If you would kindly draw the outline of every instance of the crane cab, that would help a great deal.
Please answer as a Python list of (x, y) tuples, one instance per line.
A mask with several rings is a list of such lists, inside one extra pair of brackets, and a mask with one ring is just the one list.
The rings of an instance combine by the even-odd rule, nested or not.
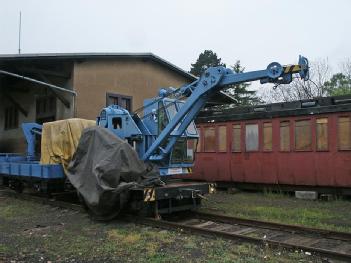
[[(177, 134), (180, 123), (173, 130), (168, 137), (165, 137), (157, 152), (160, 154), (168, 141), (174, 139), (176, 136), (176, 142), (171, 152), (162, 159), (158, 160), (149, 159), (160, 167), (160, 173), (162, 176), (173, 175), (185, 175), (191, 173), (194, 160), (194, 155), (199, 136), (199, 135), (194, 122), (192, 121), (186, 130), (183, 134)], [(146, 146), (143, 152), (144, 155), (150, 146), (167, 126), (184, 104), (184, 101), (167, 98), (163, 98), (156, 101), (152, 99), (148, 99), (144, 101), (144, 113), (141, 118), (143, 124), (152, 136), (151, 144)]]
[(120, 138), (128, 140), (130, 142), (136, 141), (142, 139), (142, 133), (127, 110), (117, 105), (110, 105), (102, 110), (97, 118), (96, 122), (98, 126), (109, 129), (113, 133)]
[[(144, 116), (133, 115), (125, 109), (117, 105), (111, 105), (103, 109), (97, 119), (97, 125), (108, 129), (120, 138), (129, 142), (137, 152), (140, 158), (142, 157), (169, 122), (177, 113), (185, 102), (178, 100), (165, 98), (154, 103), (149, 103), (153, 100), (145, 100)], [(162, 160), (149, 160), (158, 165), (161, 176), (174, 175), (183, 175), (191, 173), (194, 160), (194, 154), (199, 136), (194, 122), (192, 122), (181, 136), (177, 135), (177, 126), (167, 139), (165, 138), (163, 145), (173, 137), (177, 137), (177, 141), (170, 154)], [(162, 151), (162, 144), (159, 150)]]

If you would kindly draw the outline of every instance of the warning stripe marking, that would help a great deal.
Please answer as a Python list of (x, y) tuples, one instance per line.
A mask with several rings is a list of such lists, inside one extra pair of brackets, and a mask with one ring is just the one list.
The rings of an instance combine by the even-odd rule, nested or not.
[(290, 73), (296, 73), (300, 71), (301, 70), (300, 65), (289, 65), (284, 68), (284, 72), (285, 74)]
[(156, 201), (155, 200), (155, 189), (153, 188), (145, 188), (144, 191), (144, 202)]

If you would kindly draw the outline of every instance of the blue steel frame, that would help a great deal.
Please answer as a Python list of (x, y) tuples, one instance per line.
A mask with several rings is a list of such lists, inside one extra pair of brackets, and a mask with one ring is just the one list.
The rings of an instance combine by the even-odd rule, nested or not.
[(27, 151), (26, 155), (13, 154), (9, 153), (0, 153), (0, 175), (12, 177), (20, 177), (25, 178), (30, 180), (45, 179), (65, 179), (64, 171), (61, 164), (50, 164), (44, 165), (39, 163), (38, 158), (35, 153), (36, 134), (41, 135), (42, 126), (36, 123), (23, 123), (21, 126), (25, 137), (27, 142)]
[(42, 126), (36, 123), (23, 123), (21, 126), (25, 137), (27, 142), (27, 160), (30, 161), (35, 159), (36, 158), (35, 153), (36, 135), (41, 135), (42, 130)]

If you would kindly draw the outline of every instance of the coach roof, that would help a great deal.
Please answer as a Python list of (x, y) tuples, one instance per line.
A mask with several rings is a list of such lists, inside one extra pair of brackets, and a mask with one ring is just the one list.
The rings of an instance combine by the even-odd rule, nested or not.
[(265, 119), (280, 117), (310, 115), (326, 113), (351, 111), (351, 95), (344, 95), (346, 96), (325, 97), (287, 102), (276, 103), (252, 106), (242, 106), (242, 107), (230, 105), (218, 106), (212, 108), (208, 108), (200, 112), (197, 122), (201, 123), (210, 122), (235, 121), (236, 120)]

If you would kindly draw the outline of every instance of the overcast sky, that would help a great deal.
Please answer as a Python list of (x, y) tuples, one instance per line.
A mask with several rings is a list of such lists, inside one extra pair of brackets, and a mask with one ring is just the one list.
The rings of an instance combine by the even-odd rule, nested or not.
[(286, 1), (252, 0), (238, 1), (180, 0), (116, 1), (61, 0), (57, 1), (37, 0), (1, 0), (0, 15), (0, 54), (18, 53), (18, 35), (19, 11), (22, 10), (22, 53), (79, 52), (153, 52), (188, 71), (202, 50), (209, 49), (215, 51), (222, 60), (229, 65), (240, 59), (247, 70), (264, 69), (271, 61), (277, 61), (283, 64), (295, 63), (300, 53), (312, 60), (319, 58), (328, 58), (335, 72), (340, 62), (351, 57), (351, 0), (304, 0)]

